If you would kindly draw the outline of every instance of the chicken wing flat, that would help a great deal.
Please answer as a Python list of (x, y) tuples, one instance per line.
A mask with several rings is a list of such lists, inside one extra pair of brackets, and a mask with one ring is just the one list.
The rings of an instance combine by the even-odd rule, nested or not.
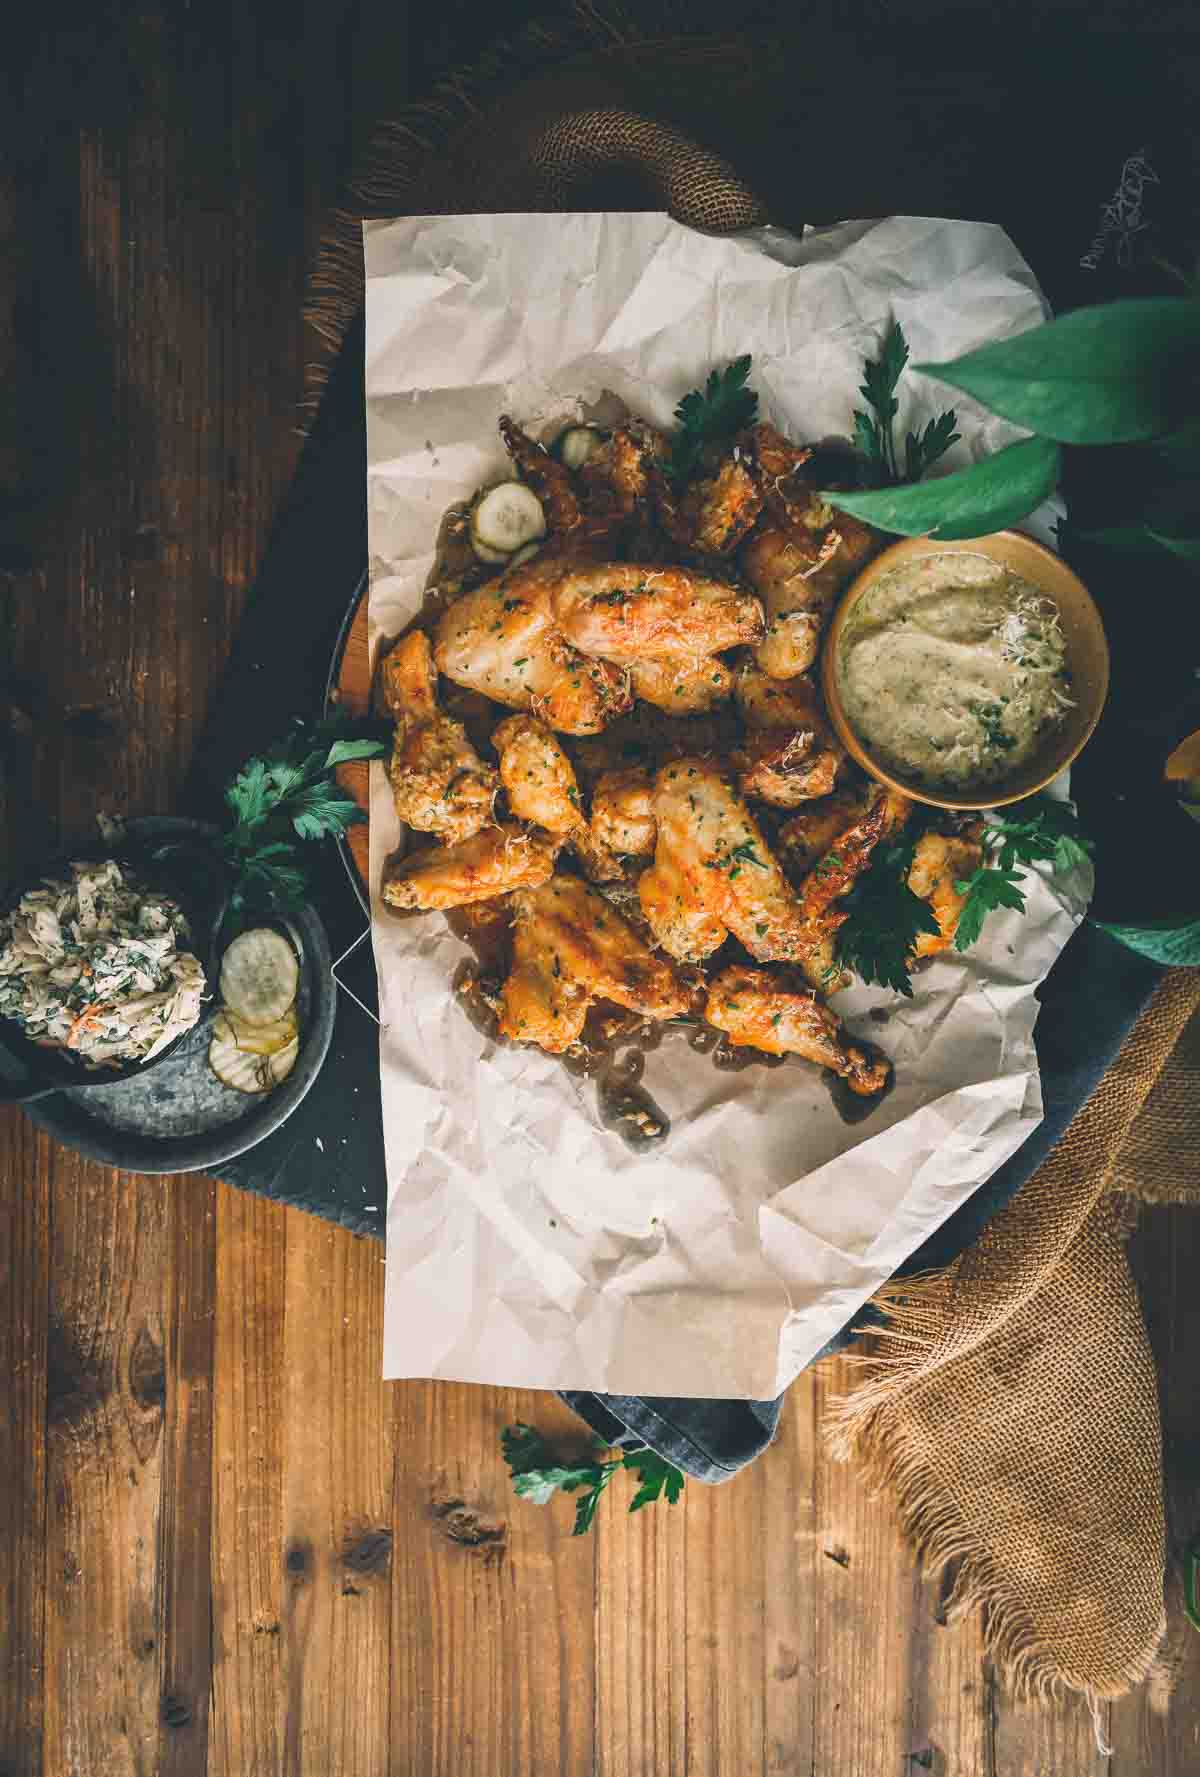
[(927, 901), (939, 927), (938, 935), (924, 932), (918, 934), (913, 955), (918, 958), (943, 951), (951, 946), (966, 897), (956, 889), (956, 882), (969, 879), (982, 863), (982, 847), (978, 840), (968, 837), (952, 837), (928, 831), (916, 843), (913, 863), (908, 876), (908, 887), (921, 899)]
[(884, 1089), (891, 1076), (891, 1063), (848, 1040), (838, 1018), (814, 993), (788, 991), (768, 971), (736, 966), (723, 971), (710, 986), (704, 1017), (708, 1023), (725, 1032), (735, 1044), (747, 1045), (771, 1054), (795, 1053), (838, 1074), (855, 1094), (871, 1097)]
[(690, 656), (632, 661), (629, 668), (635, 697), (674, 715), (691, 715), (708, 712), (729, 699), (734, 688), (734, 674), (724, 662), (715, 656), (700, 659)]
[(512, 814), (556, 834), (567, 835), (584, 823), (580, 794), (573, 766), (551, 730), (537, 718), (518, 714), (501, 721), (491, 738), (498, 755), (500, 775)]
[(845, 917), (835, 906), (869, 866), (876, 847), (899, 831), (911, 814), (913, 803), (898, 792), (880, 787), (874, 791), (866, 811), (835, 837), (832, 848), (817, 863), (804, 879), (799, 892), (800, 911), (814, 936), (826, 930), (835, 930)]
[(469, 838), (448, 846), (428, 849), (405, 857), (384, 882), (381, 891), (383, 900), (398, 909), (445, 910), (468, 902), (486, 900), (517, 889), (536, 886), (550, 879), (562, 838), (528, 831), (515, 823), (503, 823), (485, 828)]
[(836, 850), (837, 837), (858, 820), (866, 810), (868, 793), (855, 789), (846, 789), (824, 798), (807, 803), (777, 831), (774, 841), (775, 848), (791, 880), (799, 882), (824, 855)]
[(461, 724), (441, 711), (436, 700), (436, 677), (429, 638), (414, 630), (391, 649), (381, 665), (380, 684), (386, 707), (395, 720), (395, 738), (388, 770), (397, 816), (411, 828), (433, 833), (450, 842), (470, 837), (490, 821), (498, 783), (497, 773), (481, 761)]
[(749, 662), (738, 673), (736, 688), (737, 701), (751, 735), (733, 754), (742, 793), (785, 809), (830, 794), (845, 760), (844, 751), (831, 732), (818, 692), (808, 677), (777, 681)]
[(670, 966), (647, 947), (606, 900), (576, 878), (557, 875), (542, 886), (514, 895), (513, 967), (501, 993), (501, 1031), (508, 1037), (559, 1052), (579, 1037), (589, 1004), (598, 999), (610, 1000), (650, 1019), (667, 1019), (685, 1011), (690, 997)]
[(633, 698), (626, 671), (605, 661), (583, 656), (566, 641), (552, 614), (549, 595), (556, 568), (539, 560), (492, 580), (459, 598), (442, 616), (436, 633), (435, 660), (445, 676), (511, 708), (536, 711), (552, 727), (568, 734), (598, 734), (613, 717), (629, 709)]
[(717, 764), (700, 757), (678, 759), (657, 773), (652, 808), (657, 828), (654, 862), (637, 881), (642, 908), (661, 946), (682, 961), (699, 961), (719, 947), (730, 932), (760, 961), (800, 958), (809, 937), (806, 921), (780, 868), (750, 812)]
[(785, 809), (797, 807), (808, 800), (825, 797), (833, 791), (844, 755), (838, 747), (823, 748), (812, 732), (767, 731), (753, 736), (732, 756), (738, 771), (739, 787), (743, 795)]
[(654, 784), (650, 773), (637, 767), (603, 773), (593, 789), (591, 808), (591, 831), (595, 840), (613, 852), (624, 855), (647, 856), (654, 853), (657, 827), (653, 811)]
[(644, 563), (587, 563), (569, 557), (557, 560), (551, 586), (552, 612), (569, 643), (583, 652), (621, 663), (690, 655), (697, 659), (761, 638), (764, 632), (763, 610), (758, 600), (730, 584), (685, 567)]

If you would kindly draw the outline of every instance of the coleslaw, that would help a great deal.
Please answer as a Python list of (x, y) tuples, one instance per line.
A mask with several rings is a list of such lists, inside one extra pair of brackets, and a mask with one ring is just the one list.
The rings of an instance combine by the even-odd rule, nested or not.
[(199, 958), (178, 946), (191, 935), (179, 904), (161, 892), (147, 888), (112, 859), (101, 862), (72, 862), (70, 881), (47, 879), (24, 895), (12, 911), (0, 917), (0, 1016), (16, 1021), (26, 1038), (41, 1046), (69, 1050), (91, 1067), (150, 1060), (198, 1021), (207, 981)]

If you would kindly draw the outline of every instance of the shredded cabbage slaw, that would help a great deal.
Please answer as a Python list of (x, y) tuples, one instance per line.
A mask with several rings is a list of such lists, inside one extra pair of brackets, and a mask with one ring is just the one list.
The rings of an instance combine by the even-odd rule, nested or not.
[(71, 881), (44, 879), (39, 887), (25, 893), (11, 913), (0, 916), (0, 1015), (15, 1021), (28, 1039), (44, 1047), (69, 1050), (91, 1067), (149, 1060), (198, 1021), (207, 982), (198, 957), (177, 946), (191, 935), (180, 907), (166, 895), (146, 888), (111, 859), (103, 862), (73, 862)]

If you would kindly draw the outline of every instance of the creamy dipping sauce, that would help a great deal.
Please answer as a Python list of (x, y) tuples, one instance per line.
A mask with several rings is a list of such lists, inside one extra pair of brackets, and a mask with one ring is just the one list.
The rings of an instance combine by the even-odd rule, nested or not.
[(1027, 762), (1072, 708), (1071, 679), (1057, 607), (1041, 590), (989, 556), (972, 552), (943, 552), (909, 559), (884, 574), (856, 603), (839, 640), (836, 670), (845, 714), (854, 731), (887, 768), (932, 790), (959, 792), (1005, 779)]

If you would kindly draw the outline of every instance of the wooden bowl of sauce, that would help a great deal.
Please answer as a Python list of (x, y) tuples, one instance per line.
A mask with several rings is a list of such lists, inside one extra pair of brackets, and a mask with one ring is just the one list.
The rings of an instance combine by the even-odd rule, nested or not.
[(824, 699), (837, 734), (853, 759), (874, 778), (927, 805), (958, 810), (1004, 806), (1042, 790), (1077, 757), (1099, 720), (1109, 689), (1109, 651), (1100, 615), (1085, 586), (1057, 555), (1021, 532), (1007, 531), (969, 540), (904, 539), (884, 551), (848, 586), (827, 632), (821, 665)]

